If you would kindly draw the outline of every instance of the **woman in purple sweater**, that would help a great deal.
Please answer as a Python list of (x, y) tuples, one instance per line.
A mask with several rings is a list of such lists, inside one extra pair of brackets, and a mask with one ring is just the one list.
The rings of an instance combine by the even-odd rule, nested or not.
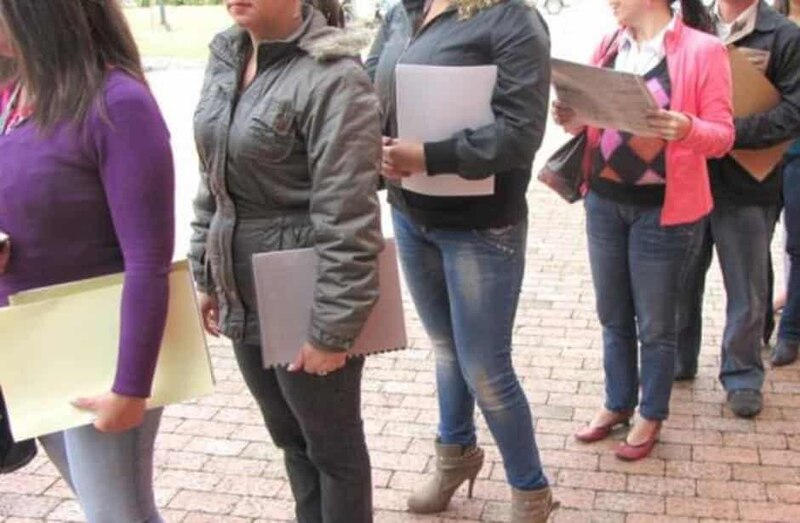
[[(161, 414), (160, 410), (145, 411), (166, 318), (169, 268), (173, 249), (174, 221), (173, 215), (174, 177), (168, 131), (145, 81), (137, 49), (116, 1), (0, 0), (0, 229), (10, 237), (10, 258), (0, 279), (0, 306), (6, 305), (10, 295), (24, 290), (124, 271), (118, 368), (111, 389), (85, 399), (63, 398), (97, 415), (95, 425), (46, 436), (40, 442), (80, 500), (90, 523), (160, 522), (152, 491), (152, 448)], [(88, 325), (79, 328), (105, 328)]]

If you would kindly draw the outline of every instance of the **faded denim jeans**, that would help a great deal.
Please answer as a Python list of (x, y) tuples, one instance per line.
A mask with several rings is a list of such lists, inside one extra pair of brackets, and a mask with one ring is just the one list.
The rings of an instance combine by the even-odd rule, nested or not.
[(585, 201), (590, 262), (596, 296), (598, 316), (603, 330), (606, 408), (614, 412), (634, 410), (638, 405), (642, 418), (658, 422), (668, 418), (676, 353), (680, 288), (685, 284), (691, 262), (697, 255), (704, 220), (694, 224), (663, 228), (660, 223), (662, 207), (656, 206), (624, 205), (590, 192)]
[(512, 334), (524, 273), (527, 221), (503, 229), (473, 230), (447, 230), (423, 228), (396, 210), (393, 214), (396, 239), (405, 277), (419, 314), (436, 351), (436, 375), (440, 415), (438, 438), (444, 444), (472, 445), (476, 443), (474, 412), (477, 403), (499, 448), (510, 485), (522, 490), (536, 490), (547, 485), (535, 440), (530, 407), (513, 367), (511, 354)]
[(786, 304), (781, 318), (779, 338), (790, 343), (800, 343), (800, 157), (796, 157), (788, 161), (784, 169), (784, 181), (783, 185), (785, 210), (786, 244), (787, 260), (786, 264), (787, 296)]
[(702, 311), (706, 274), (711, 265), (715, 246), (722, 273), (727, 298), (726, 323), (722, 340), (722, 362), (719, 379), (727, 392), (745, 389), (762, 390), (765, 378), (765, 371), (762, 356), (767, 311), (770, 307), (769, 250), (778, 214), (777, 206), (757, 206), (717, 205), (703, 229), (701, 246), (690, 270), (688, 283), (683, 292), (680, 317), (676, 367), (680, 372), (693, 373), (697, 371), (702, 335)]
[(163, 523), (156, 506), (153, 489), (153, 464), (154, 444), (163, 410), (155, 409), (147, 412), (144, 423), (137, 428), (118, 434), (103, 433), (90, 426), (76, 428), (42, 437), (40, 441), (51, 460), (76, 495), (89, 523)]

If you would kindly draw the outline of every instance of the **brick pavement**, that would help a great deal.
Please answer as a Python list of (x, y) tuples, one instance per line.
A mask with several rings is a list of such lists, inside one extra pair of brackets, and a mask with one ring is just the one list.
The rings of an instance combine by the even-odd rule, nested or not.
[[(672, 413), (655, 456), (638, 464), (622, 464), (609, 453), (613, 441), (585, 447), (572, 441), (570, 434), (589, 419), (602, 398), (600, 342), (586, 255), (582, 208), (563, 204), (534, 182), (530, 196), (532, 210), (527, 272), (515, 336), (515, 362), (536, 417), (538, 440), (548, 475), (564, 507), (554, 518), (556, 522), (643, 523), (749, 521), (799, 522), (800, 510), (800, 367), (770, 372), (766, 386), (766, 410), (756, 421), (737, 420), (723, 405), (725, 396), (716, 380), (724, 298), (716, 269), (710, 280), (706, 311), (706, 333), (699, 380), (675, 387)], [(222, 343), (212, 349), (219, 384), (215, 396), (167, 410), (158, 441), (156, 482), (158, 502), (168, 523), (255, 523), (292, 520), (292, 502), (280, 455), (269, 442), (259, 416), (239, 376), (230, 349)], [(374, 468), (376, 523), (503, 522), (508, 517), (509, 497), (497, 451), (481, 421), (481, 439), (489, 458), (470, 501), (459, 490), (448, 512), (438, 517), (415, 517), (404, 512), (405, 497), (432, 467), (431, 444), (436, 418), (432, 353), (413, 310), (409, 307), (410, 350), (369, 359), (364, 382), (364, 413)], [(40, 457), (34, 465), (12, 476), (0, 477), (0, 522), (83, 521), (80, 510), (52, 466)], [(586, 53), (585, 41), (566, 48), (564, 29), (577, 18), (567, 10), (553, 25), (556, 52), (577, 59)], [(191, 142), (191, 129), (172, 129), (184, 154)], [(558, 145), (564, 137), (552, 129), (540, 158)], [(170, 121), (191, 115), (191, 100)], [(194, 174), (191, 159), (185, 156), (184, 168)], [(583, 28), (596, 19), (582, 13)]]
[[(538, 439), (547, 471), (564, 506), (555, 522), (596, 522), (800, 521), (800, 366), (768, 373), (765, 411), (756, 421), (736, 420), (723, 404), (724, 395), (715, 377), (723, 300), (716, 270), (711, 281), (706, 321), (707, 329), (700, 376), (695, 383), (676, 386), (670, 418), (655, 457), (637, 464), (623, 464), (610, 455), (611, 442), (588, 446), (575, 443), (569, 435), (590, 417), (601, 400), (602, 380), (599, 332), (595, 317), (583, 235), (583, 214), (580, 206), (566, 206), (536, 184), (530, 195), (532, 214), (527, 273), (515, 336), (515, 361), (536, 417)], [(280, 454), (269, 442), (255, 406), (245, 390), (228, 345), (218, 343), (211, 349), (219, 383), (215, 396), (167, 410), (158, 442), (156, 482), (159, 502), (168, 521), (191, 523), (291, 521), (292, 506)], [(451, 509), (440, 517), (414, 517), (403, 512), (406, 494), (432, 468), (431, 443), (436, 417), (432, 353), (413, 309), (409, 307), (410, 350), (370, 358), (364, 383), (364, 412), (374, 468), (376, 522), (406, 522), (505, 521), (509, 495), (496, 449), (481, 422), (481, 437), (489, 458), (477, 484), (475, 499), (467, 500), (462, 489), (456, 496)], [(52, 466), (41, 458), (24, 472), (0, 479), (0, 512), (7, 522), (83, 521), (79, 510)]]

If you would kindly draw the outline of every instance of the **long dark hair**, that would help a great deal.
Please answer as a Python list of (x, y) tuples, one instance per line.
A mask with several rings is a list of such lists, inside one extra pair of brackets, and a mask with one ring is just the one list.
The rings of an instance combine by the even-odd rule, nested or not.
[(118, 2), (114, 0), (0, 0), (0, 17), (9, 35), (16, 57), (12, 68), (0, 68), (5, 77), (0, 80), (9, 80), (11, 75), (22, 80), (34, 105), (33, 120), (46, 129), (61, 121), (79, 122), (84, 119), (100, 93), (110, 67), (123, 70), (144, 82), (144, 75), (138, 50)]
[(312, 0), (309, 2), (325, 16), (329, 26), (344, 28), (345, 26), (345, 20), (343, 8), (338, 0)]
[(680, 0), (682, 18), (687, 25), (700, 31), (712, 34), (716, 34), (715, 26), (711, 14), (708, 9), (701, 0)]

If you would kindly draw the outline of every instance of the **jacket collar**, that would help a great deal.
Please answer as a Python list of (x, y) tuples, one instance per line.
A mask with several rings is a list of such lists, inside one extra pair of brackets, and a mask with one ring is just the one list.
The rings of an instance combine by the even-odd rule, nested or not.
[(681, 40), (687, 28), (687, 27), (680, 14), (676, 14), (673, 20), (674, 24), (671, 30), (666, 33), (664, 39), (664, 46), (668, 53), (669, 53), (673, 46)]
[[(664, 36), (664, 47), (668, 55), (674, 47), (681, 39), (687, 28), (680, 14), (676, 13), (671, 23), (671, 27), (669, 27)], [(622, 27), (612, 36), (602, 54), (600, 64), (604, 66), (608, 64), (610, 59), (614, 56), (618, 54), (623, 43), (626, 28)]]
[(620, 36), (620, 50), (630, 49), (638, 45), (645, 49), (650, 49), (653, 53), (658, 53), (662, 51), (667, 35), (671, 33), (675, 30), (678, 15), (674, 15), (670, 21), (662, 30), (662, 31), (649, 41), (637, 43), (630, 29), (631, 28), (624, 28)]
[[(769, 33), (775, 31), (780, 24), (783, 17), (766, 3), (764, 0), (758, 0), (757, 3), (756, 17), (754, 31), (765, 33)], [(712, 16), (718, 22), (718, 14), (719, 6), (718, 1), (715, 1), (711, 10)]]
[(765, 2), (761, 0), (759, 4), (756, 22), (756, 30), (763, 33), (767, 33), (775, 31), (784, 19), (785, 18), (772, 8)]

